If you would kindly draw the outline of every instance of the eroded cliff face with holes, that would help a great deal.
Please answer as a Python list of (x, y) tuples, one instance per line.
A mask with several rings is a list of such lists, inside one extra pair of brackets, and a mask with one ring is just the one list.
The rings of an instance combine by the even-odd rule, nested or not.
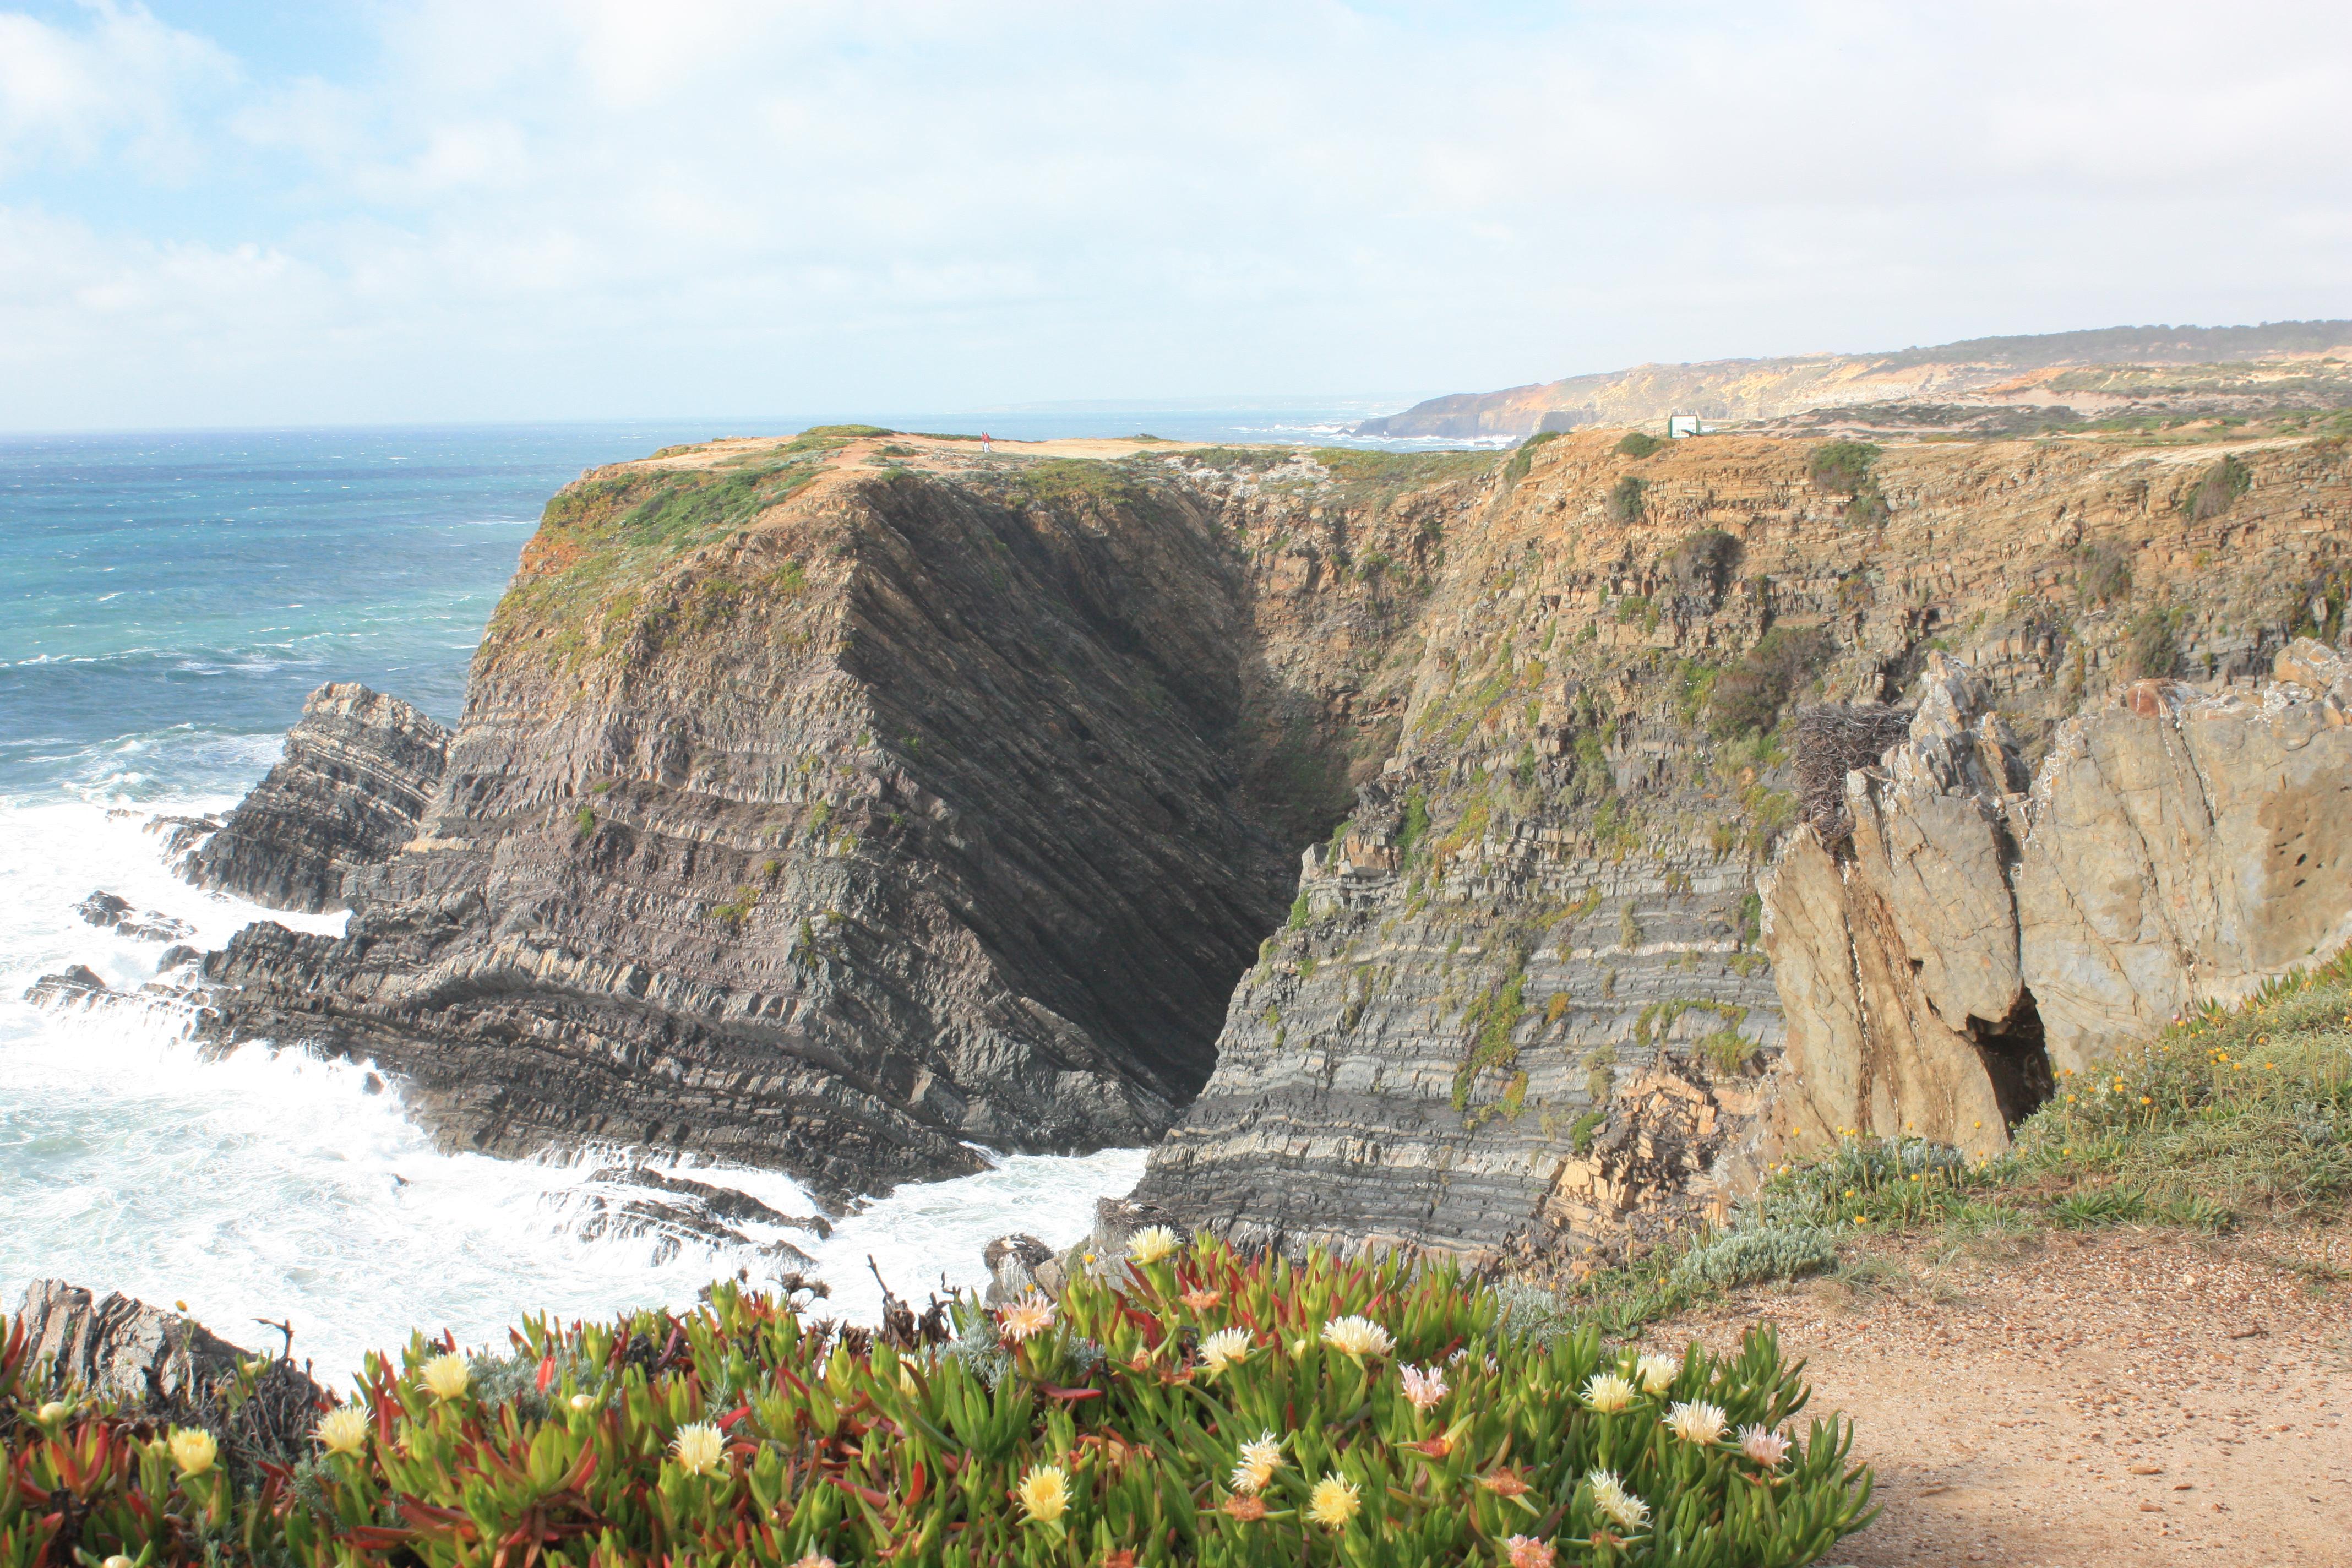
[(1767, 949), (1758, 879), (1800, 818), (1788, 716), (1804, 702), (1917, 704), (1931, 655), (1964, 664), (2019, 771), (2073, 743), (2059, 721), (2149, 671), (2228, 689), (2259, 679), (2297, 624), (2339, 632), (2352, 469), (2324, 442), (2171, 450), (2070, 443), (1920, 443), (1817, 475), (1812, 442), (1712, 437), (1630, 457), (1609, 433), (1556, 438), (1512, 456), (1257, 452), (1127, 443), (1080, 459), (901, 437), (719, 442), (593, 473), (555, 499), (481, 649), (445, 773), (413, 841), (345, 882), (356, 914), (341, 942), (257, 926), (205, 965), (218, 1037), (299, 1038), (382, 1062), (448, 1141), (509, 1153), (597, 1140), (703, 1152), (793, 1170), (829, 1199), (975, 1167), (970, 1147), (1073, 1150), (1164, 1139), (1138, 1195), (1182, 1220), (1263, 1239), (1416, 1242), (1553, 1265), (1643, 1239), (1718, 1206), (1790, 1126), (1782, 1090), (1797, 1026)]

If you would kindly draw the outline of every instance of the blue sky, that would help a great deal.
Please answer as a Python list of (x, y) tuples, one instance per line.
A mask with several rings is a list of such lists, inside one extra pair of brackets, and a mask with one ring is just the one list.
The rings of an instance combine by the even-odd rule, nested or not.
[(748, 4), (748, 0), (321, 0), (309, 5), (0, 3), (0, 429), (950, 409), (1020, 401), (1471, 391), (1647, 361), (1905, 345), (1999, 331), (2352, 315), (2352, 6), (2257, 4), (1347, 5), (1329, 0), (1147, 5)]

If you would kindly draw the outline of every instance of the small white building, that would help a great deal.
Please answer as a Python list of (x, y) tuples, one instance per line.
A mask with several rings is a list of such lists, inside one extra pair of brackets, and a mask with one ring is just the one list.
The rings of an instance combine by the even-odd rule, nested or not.
[(1700, 416), (1696, 415), (1670, 414), (1667, 422), (1667, 435), (1669, 439), (1676, 439), (1698, 435), (1703, 433)]

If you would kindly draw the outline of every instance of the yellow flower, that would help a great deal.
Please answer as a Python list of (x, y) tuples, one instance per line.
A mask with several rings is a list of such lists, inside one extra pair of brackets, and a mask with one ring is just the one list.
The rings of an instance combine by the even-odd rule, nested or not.
[(43, 1425), (49, 1425), (62, 1420), (71, 1413), (71, 1406), (65, 1402), (53, 1400), (40, 1405), (37, 1414), (37, 1420)]
[(1619, 1477), (1614, 1472), (1593, 1470), (1588, 1474), (1587, 1482), (1596, 1509), (1622, 1530), (1637, 1530), (1647, 1522), (1651, 1510), (1643, 1500), (1627, 1491)]
[(1018, 1498), (1032, 1521), (1050, 1523), (1061, 1518), (1068, 1507), (1069, 1492), (1066, 1472), (1058, 1466), (1032, 1467), (1024, 1475), (1018, 1488)]
[(1181, 1242), (1171, 1228), (1162, 1226), (1155, 1226), (1136, 1232), (1129, 1237), (1128, 1248), (1130, 1260), (1139, 1266), (1147, 1266), (1162, 1260), (1178, 1250)]
[(1246, 1360), (1252, 1350), (1252, 1337), (1247, 1330), (1236, 1327), (1219, 1331), (1205, 1337), (1200, 1343), (1200, 1355), (1204, 1371), (1213, 1375), (1221, 1373)]
[(1719, 1406), (1702, 1401), (1678, 1402), (1670, 1407), (1664, 1423), (1681, 1440), (1703, 1447), (1712, 1446), (1719, 1440), (1727, 1426), (1727, 1415)]
[(999, 1314), (1000, 1328), (1003, 1337), (1015, 1342), (1022, 1342), (1052, 1327), (1055, 1321), (1055, 1310), (1052, 1302), (1041, 1294), (1033, 1291), (1003, 1308)]
[(319, 1442), (330, 1452), (354, 1455), (360, 1452), (368, 1432), (369, 1425), (365, 1413), (355, 1405), (344, 1405), (328, 1413), (317, 1424), (315, 1435)]
[(1679, 1374), (1682, 1363), (1675, 1358), (1654, 1352), (1641, 1355), (1636, 1363), (1634, 1375), (1645, 1393), (1654, 1394), (1664, 1393)]
[(1358, 1486), (1336, 1477), (1326, 1477), (1316, 1484), (1310, 1495), (1307, 1516), (1315, 1522), (1335, 1528), (1345, 1525), (1360, 1509), (1360, 1497)]
[(706, 1423), (686, 1425), (677, 1429), (671, 1447), (681, 1468), (688, 1474), (704, 1474), (719, 1468), (723, 1461), (724, 1441), (718, 1426)]
[(444, 1401), (454, 1400), (465, 1393), (468, 1385), (470, 1374), (466, 1359), (452, 1352), (432, 1359), (420, 1369), (422, 1380), (430, 1392)]
[(1636, 1397), (1636, 1391), (1633, 1383), (1623, 1376), (1612, 1373), (1597, 1373), (1590, 1378), (1583, 1392), (1584, 1400), (1592, 1410), (1604, 1415), (1615, 1414), (1627, 1408)]
[(1385, 1355), (1392, 1347), (1392, 1341), (1387, 1330), (1361, 1315), (1350, 1315), (1326, 1322), (1320, 1332), (1322, 1342), (1341, 1352), (1360, 1359), (1368, 1355)]
[(203, 1476), (213, 1468), (217, 1457), (217, 1444), (213, 1435), (202, 1428), (175, 1428), (169, 1433), (168, 1445), (174, 1462), (184, 1474), (190, 1477)]

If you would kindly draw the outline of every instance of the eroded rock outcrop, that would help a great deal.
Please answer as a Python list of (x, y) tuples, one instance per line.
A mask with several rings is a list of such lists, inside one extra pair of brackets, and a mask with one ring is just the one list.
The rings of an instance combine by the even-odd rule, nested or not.
[(321, 686), (306, 700), (302, 717), (288, 734), (282, 760), (212, 834), (196, 841), (176, 862), (183, 875), (200, 887), (233, 893), (271, 908), (315, 913), (349, 906), (348, 886), (363, 868), (383, 862), (412, 837), (442, 778), (449, 739), (446, 729), (411, 704), (353, 682)]
[[(31, 1364), (46, 1367), (47, 1390), (58, 1394), (76, 1391), (157, 1414), (184, 1414), (204, 1408), (216, 1387), (244, 1365), (265, 1359), (223, 1339), (192, 1319), (111, 1291), (103, 1297), (61, 1280), (41, 1279), (28, 1284), (10, 1326), (25, 1332)], [(314, 1403), (323, 1391), (289, 1365), (282, 1377)]]
[(1775, 1071), (1775, 1120), (1801, 1144), (1852, 1128), (1885, 1134), (1909, 1131), (1983, 1153), (2007, 1146), (2007, 1131), (2068, 1074), (2090, 1074), (2196, 1005), (2239, 1001), (2263, 981), (2352, 941), (2352, 729), (2346, 725), (2347, 661), (2325, 645), (2305, 638), (2278, 655), (2278, 685), (2217, 695), (2162, 679), (2129, 684), (2099, 707), (2062, 722), (2030, 784), (2012, 737), (1969, 672), (1937, 655), (1907, 739), (1844, 779), (1851, 837), (1800, 827), (1761, 883), (1766, 943), (1788, 1021), (1786, 1051)]
[[(1308, 858), (1292, 915), (1235, 990), (1211, 1082), (1152, 1157), (1139, 1195), (1229, 1235), (1287, 1245), (1400, 1242), (1569, 1268), (1719, 1213), (1770, 1154), (1780, 1094), (1812, 1125), (1916, 1130), (1988, 1149), (2042, 1089), (2042, 1018), (2026, 1002), (2010, 879), (2027, 835), (2028, 764), (2087, 700), (2105, 737), (2106, 694), (2154, 662), (2230, 693), (2263, 677), (2298, 619), (2325, 618), (2352, 546), (2352, 475), (2333, 446), (2248, 448), (2240, 499), (2214, 508), (2196, 499), (2217, 470), (2214, 456), (1989, 442), (1864, 450), (1879, 500), (1813, 476), (1802, 444), (1721, 437), (1632, 456), (1609, 437), (1570, 436), (1520, 450), (1483, 514), (1448, 533), (1446, 571), (1366, 695), (1402, 707), (1399, 747), (1343, 830)], [(1859, 785), (1835, 851), (1805, 827), (1780, 864), (1771, 964), (1755, 879), (1801, 819), (1801, 773), (1782, 719), (1822, 702), (1896, 710), (1897, 759)], [(2348, 907), (2312, 880), (2311, 910)]]

